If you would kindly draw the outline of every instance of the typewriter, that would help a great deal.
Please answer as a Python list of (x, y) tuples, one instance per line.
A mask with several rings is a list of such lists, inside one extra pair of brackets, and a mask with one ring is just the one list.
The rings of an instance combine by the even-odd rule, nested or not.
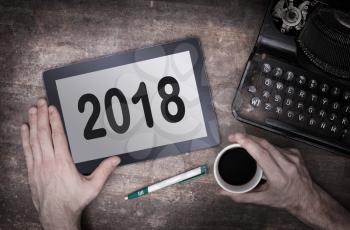
[(238, 89), (232, 104), (233, 115), (240, 121), (320, 147), (350, 155), (350, 11), (348, 6), (342, 2), (332, 1), (321, 1), (271, 0), (269, 5), (254, 48), (247, 63)]

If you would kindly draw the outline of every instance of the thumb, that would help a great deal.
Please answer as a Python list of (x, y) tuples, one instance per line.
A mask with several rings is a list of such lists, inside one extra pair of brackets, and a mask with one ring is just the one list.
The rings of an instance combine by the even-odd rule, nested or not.
[(108, 178), (113, 171), (120, 162), (120, 158), (116, 156), (112, 156), (114, 157), (110, 157), (102, 161), (92, 174), (91, 177), (91, 183), (95, 186), (93, 187), (98, 188), (98, 191), (100, 191)]
[(221, 195), (227, 196), (235, 202), (240, 203), (250, 203), (261, 204), (264, 199), (264, 192), (257, 192), (239, 193), (235, 194), (233, 193), (229, 193), (225, 191), (221, 191), (220, 194)]

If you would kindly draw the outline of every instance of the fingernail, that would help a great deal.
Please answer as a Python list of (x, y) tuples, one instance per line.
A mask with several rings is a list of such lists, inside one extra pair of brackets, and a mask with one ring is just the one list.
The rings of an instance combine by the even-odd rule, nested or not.
[(33, 107), (32, 106), (29, 110), (30, 115), (31, 114), (35, 114), (37, 112), (37, 108)]
[(120, 158), (118, 157), (114, 157), (112, 163), (113, 166), (117, 166), (120, 162)]
[(26, 124), (22, 124), (21, 128), (24, 132), (27, 128), (27, 125)]
[(41, 98), (41, 99), (38, 100), (37, 105), (39, 106), (43, 106), (47, 103), (46, 102), (45, 100)]
[(53, 113), (54, 109), (53, 106), (49, 106), (49, 109), (48, 109), (50, 113)]
[(235, 139), (240, 139), (244, 138), (244, 134), (242, 133), (236, 133), (235, 135)]

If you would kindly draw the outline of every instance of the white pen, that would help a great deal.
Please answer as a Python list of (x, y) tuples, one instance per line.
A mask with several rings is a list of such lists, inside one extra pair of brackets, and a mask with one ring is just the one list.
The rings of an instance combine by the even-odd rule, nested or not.
[(140, 197), (163, 188), (177, 183), (186, 181), (197, 177), (206, 174), (208, 170), (207, 165), (203, 165), (201, 166), (196, 168), (178, 175), (167, 179), (149, 186), (140, 189), (129, 194), (125, 197), (125, 200), (128, 200)]

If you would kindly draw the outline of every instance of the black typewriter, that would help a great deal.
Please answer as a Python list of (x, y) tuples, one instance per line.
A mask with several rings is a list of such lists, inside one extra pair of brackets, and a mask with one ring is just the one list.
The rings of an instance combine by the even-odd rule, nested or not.
[(256, 44), (247, 64), (233, 103), (233, 114), (238, 120), (321, 147), (350, 155), (350, 13), (348, 5), (341, 2), (277, 0), (272, 0), (269, 5)]

